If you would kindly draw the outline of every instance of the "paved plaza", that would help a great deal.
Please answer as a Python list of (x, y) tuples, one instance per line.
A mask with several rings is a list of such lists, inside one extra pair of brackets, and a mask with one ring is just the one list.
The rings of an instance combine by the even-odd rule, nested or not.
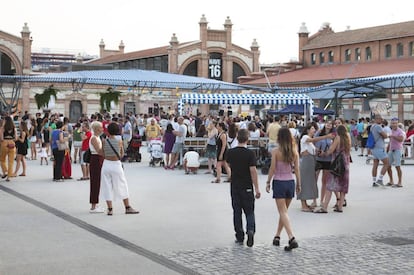
[[(278, 216), (275, 202), (265, 190), (266, 176), (258, 172), (262, 198), (256, 201), (256, 216), (257, 230), (253, 248), (235, 244), (232, 222), (232, 213), (228, 183), (212, 184), (213, 175), (206, 175), (204, 168), (196, 175), (186, 175), (179, 168), (173, 171), (150, 167), (146, 148), (142, 146), (143, 159), (142, 163), (125, 163), (125, 170), (129, 185), (131, 205), (142, 212), (137, 215), (125, 215), (121, 201), (115, 202), (113, 216), (89, 213), (89, 181), (76, 181), (82, 175), (79, 164), (72, 165), (74, 179), (60, 183), (52, 182), (52, 165), (40, 165), (40, 160), (28, 162), (27, 176), (14, 178), (10, 182), (0, 181), (0, 275), (39, 274), (413, 274), (414, 267), (414, 165), (402, 165), (404, 188), (372, 187), (371, 174), (372, 163), (366, 164), (366, 157), (358, 157), (354, 151), (350, 178), (350, 191), (347, 197), (348, 205), (342, 213), (319, 214), (300, 212), (300, 201), (294, 200), (289, 211), (294, 233), (300, 247), (291, 252), (284, 252), (283, 247), (288, 242), (286, 234), (282, 232), (281, 247), (272, 246)], [(411, 159), (405, 163), (414, 164)]]

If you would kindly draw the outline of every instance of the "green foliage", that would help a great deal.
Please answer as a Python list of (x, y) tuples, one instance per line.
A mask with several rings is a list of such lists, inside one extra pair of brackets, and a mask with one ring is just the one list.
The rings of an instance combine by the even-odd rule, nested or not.
[(40, 94), (36, 94), (34, 98), (37, 104), (38, 109), (41, 109), (47, 107), (50, 100), (52, 96), (56, 99), (55, 100), (57, 99), (57, 93), (59, 90), (53, 87), (55, 86), (51, 85), (43, 91), (44, 92)]
[(101, 109), (110, 112), (111, 106), (111, 102), (113, 102), (116, 104), (118, 104), (121, 93), (120, 91), (115, 91), (110, 87), (106, 90), (108, 92), (104, 93), (101, 93), (100, 96), (100, 105)]

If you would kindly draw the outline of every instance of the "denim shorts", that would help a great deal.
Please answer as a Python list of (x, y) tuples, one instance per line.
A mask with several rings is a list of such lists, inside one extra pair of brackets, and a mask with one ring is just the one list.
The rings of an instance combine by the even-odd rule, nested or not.
[(401, 166), (402, 151), (399, 149), (395, 150), (390, 150), (388, 153), (388, 154), (390, 165), (397, 166)]
[(295, 181), (293, 180), (273, 180), (272, 186), (273, 192), (273, 198), (278, 199), (284, 198), (286, 199), (290, 199), (294, 197), (295, 195)]
[(371, 151), (374, 158), (375, 159), (382, 160), (388, 157), (387, 153), (386, 153), (384, 148), (373, 148)]

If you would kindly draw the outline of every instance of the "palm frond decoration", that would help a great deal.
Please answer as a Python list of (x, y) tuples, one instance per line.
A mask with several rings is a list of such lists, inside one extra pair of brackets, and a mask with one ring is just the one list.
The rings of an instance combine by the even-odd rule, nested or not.
[(113, 102), (116, 104), (118, 104), (121, 93), (120, 91), (116, 91), (111, 88), (113, 87), (109, 87), (106, 91), (105, 93), (101, 93), (100, 96), (100, 104), (101, 110), (105, 110), (109, 112), (110, 112), (111, 106), (111, 102)]
[(59, 90), (52, 85), (51, 85), (43, 91), (43, 93), (34, 95), (34, 98), (36, 102), (38, 109), (46, 108), (48, 105), (52, 96), (53, 96), (56, 101), (57, 97), (57, 92), (59, 92)]

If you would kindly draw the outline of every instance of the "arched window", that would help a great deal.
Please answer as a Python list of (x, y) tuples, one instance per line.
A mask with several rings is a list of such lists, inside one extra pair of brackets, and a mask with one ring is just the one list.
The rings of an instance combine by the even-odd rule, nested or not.
[(356, 48), (355, 51), (355, 61), (360, 61), (361, 59), (361, 50), (360, 48)]
[(311, 55), (311, 64), (314, 65), (316, 64), (316, 56), (313, 52)]
[(413, 57), (414, 55), (414, 42), (410, 42), (409, 45), (409, 56)]
[(388, 45), (385, 45), (385, 58), (391, 58), (392, 52), (392, 46), (390, 44), (386, 44)]
[(403, 45), (402, 43), (398, 43), (397, 46), (397, 57), (403, 57), (404, 55), (404, 50)]
[(325, 62), (324, 52), (320, 52), (319, 55), (320, 64), (326, 63)]
[(346, 50), (345, 51), (345, 62), (350, 62), (351, 60), (351, 51), (352, 50), (348, 49)]
[(234, 62), (233, 63), (233, 79), (232, 77), (233, 83), (238, 83), (238, 77), (242, 76), (246, 76), (246, 72), (244, 71), (240, 65)]
[(328, 56), (328, 61), (329, 63), (333, 63), (334, 61), (334, 55), (333, 51), (329, 51)]
[(16, 74), (16, 69), (12, 61), (9, 56), (4, 53), (0, 52), (0, 75), (12, 75)]
[(192, 62), (184, 69), (183, 74), (183, 75), (194, 76), (198, 76), (198, 61), (196, 60)]
[(365, 50), (365, 59), (366, 61), (370, 61), (372, 58), (372, 52), (370, 47), (366, 47)]

